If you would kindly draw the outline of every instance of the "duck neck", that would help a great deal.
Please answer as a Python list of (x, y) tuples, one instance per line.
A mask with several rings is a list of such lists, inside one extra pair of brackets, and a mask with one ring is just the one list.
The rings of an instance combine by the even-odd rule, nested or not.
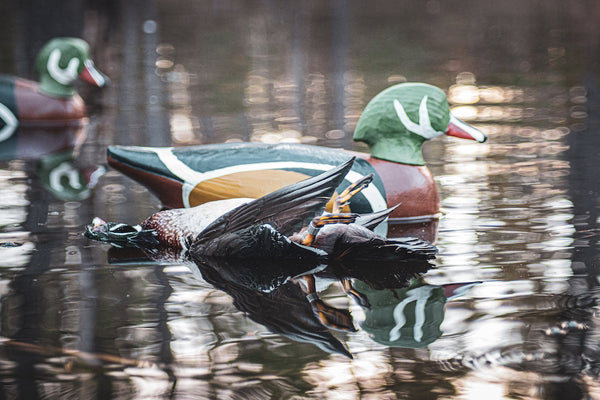
[(377, 158), (388, 161), (404, 164), (421, 166), (425, 164), (425, 163), (422, 153), (422, 147), (423, 141), (416, 140), (409, 136), (398, 136), (391, 138), (387, 138), (381, 137), (377, 142), (370, 145), (370, 150), (371, 156)]
[(42, 76), (40, 80), (40, 85), (39, 87), (41, 92), (49, 96), (67, 98), (73, 97), (77, 93), (73, 85), (65, 85), (58, 82), (48, 76)]

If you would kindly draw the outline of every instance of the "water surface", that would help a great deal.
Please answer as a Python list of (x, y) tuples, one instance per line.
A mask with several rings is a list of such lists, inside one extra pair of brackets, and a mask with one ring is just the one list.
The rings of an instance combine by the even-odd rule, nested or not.
[[(91, 113), (85, 144), (74, 155), (3, 158), (0, 162), (0, 242), (19, 244), (0, 248), (0, 384), (5, 398), (325, 398), (371, 399), (592, 398), (600, 395), (597, 379), (600, 357), (597, 332), (600, 165), (598, 6), (586, 1), (504, 2), (377, 1), (367, 8), (353, 0), (328, 2), (218, 1), (201, 2), (163, 1), (67, 2), (58, 8), (45, 2), (0, 4), (1, 72), (31, 77), (36, 50), (52, 36), (73, 35), (89, 40), (96, 65), (112, 78), (112, 85), (104, 90), (81, 89)], [(135, 224), (161, 208), (157, 200), (142, 187), (108, 167), (102, 176), (107, 144), (184, 145), (236, 141), (289, 142), (367, 150), (350, 139), (355, 124), (368, 99), (387, 86), (402, 81), (424, 81), (445, 89), (455, 114), (486, 132), (490, 139), (483, 144), (440, 137), (425, 145), (425, 157), (439, 187), (443, 210), (436, 241), (441, 255), (417, 286), (381, 298), (417, 308), (417, 294), (426, 296), (426, 323), (391, 340), (367, 328), (372, 315), (345, 295), (335, 281), (321, 281), (321, 297), (330, 305), (352, 311), (358, 333), (322, 332), (320, 345), (280, 331), (240, 305), (262, 301), (206, 273), (202, 279), (185, 265), (126, 259), (106, 245), (88, 241), (81, 233), (94, 216)], [(479, 281), (455, 297), (445, 297), (444, 286)], [(291, 284), (276, 294), (292, 302), (298, 292)], [(57, 165), (63, 165), (58, 186), (49, 178)], [(353, 360), (336, 351), (335, 340), (347, 347)]]

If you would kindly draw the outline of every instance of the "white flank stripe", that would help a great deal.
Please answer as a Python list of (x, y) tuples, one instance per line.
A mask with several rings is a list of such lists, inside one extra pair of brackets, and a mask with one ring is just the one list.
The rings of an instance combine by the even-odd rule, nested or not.
[(1, 142), (9, 138), (13, 133), (18, 125), (18, 120), (10, 110), (9, 108), (4, 105), (0, 103), (0, 118), (5, 122), (5, 126), (0, 130), (0, 142)]
[[(189, 195), (195, 186), (204, 181), (240, 172), (258, 171), (268, 169), (286, 169), (300, 168), (327, 171), (337, 166), (336, 165), (289, 161), (256, 163), (250, 164), (242, 164), (210, 171), (204, 173), (196, 171), (190, 168), (178, 159), (172, 152), (173, 148), (145, 148), (148, 150), (154, 151), (169, 170), (185, 182), (182, 192), (184, 207), (190, 207), (189, 200)], [(379, 211), (388, 207), (385, 198), (374, 185), (368, 185), (361, 193), (366, 197), (374, 211)], [(355, 171), (349, 171), (345, 178), (346, 181), (354, 182), (364, 177)]]

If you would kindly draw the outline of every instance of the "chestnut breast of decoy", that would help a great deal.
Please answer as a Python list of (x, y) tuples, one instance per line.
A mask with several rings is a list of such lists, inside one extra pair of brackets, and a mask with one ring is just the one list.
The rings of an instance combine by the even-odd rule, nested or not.
[(161, 148), (113, 146), (108, 147), (108, 161), (110, 165), (148, 187), (168, 207), (191, 207), (208, 201), (233, 197), (247, 197), (256, 198), (291, 183), (320, 173), (343, 161), (350, 154), (358, 157), (343, 186), (369, 173), (375, 173), (373, 183), (354, 198), (350, 207), (352, 212), (363, 213), (382, 210), (401, 202), (390, 217), (391, 221), (406, 222), (425, 221), (438, 218), (440, 201), (436, 185), (429, 170), (425, 165), (421, 149), (423, 142), (443, 134), (484, 142), (487, 138), (483, 133), (453, 116), (444, 92), (437, 87), (420, 83), (405, 83), (390, 87), (377, 95), (368, 103), (359, 120), (354, 135), (354, 140), (364, 142), (370, 146), (370, 154), (305, 145), (287, 144), (234, 143), (172, 148)]

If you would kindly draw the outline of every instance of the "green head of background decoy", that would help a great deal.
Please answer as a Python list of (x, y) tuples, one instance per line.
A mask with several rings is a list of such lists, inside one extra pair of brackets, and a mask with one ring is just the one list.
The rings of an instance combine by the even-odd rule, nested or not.
[(100, 87), (105, 86), (108, 82), (108, 78), (96, 69), (93, 62), (89, 57), (89, 47), (87, 43), (81, 39), (75, 38), (55, 38), (48, 42), (40, 51), (36, 60), (35, 68), (40, 77), (40, 90), (44, 93), (53, 96), (68, 98), (76, 94), (74, 83), (78, 78), (93, 85)]
[(376, 158), (411, 165), (424, 165), (421, 147), (425, 141), (442, 134), (476, 140), (483, 143), (487, 138), (483, 133), (458, 119), (452, 115), (445, 93), (440, 89), (434, 86), (422, 83), (402, 83), (386, 89), (377, 95), (368, 103), (357, 124), (354, 135), (354, 140), (364, 142), (369, 145), (371, 155)]

